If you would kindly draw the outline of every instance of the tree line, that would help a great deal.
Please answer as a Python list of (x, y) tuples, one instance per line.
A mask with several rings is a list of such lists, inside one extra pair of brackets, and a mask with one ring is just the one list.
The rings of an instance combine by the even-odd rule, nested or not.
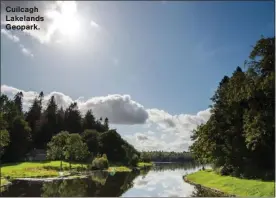
[(83, 117), (78, 108), (78, 104), (75, 102), (71, 104), (65, 109), (58, 106), (53, 95), (44, 109), (42, 105), (44, 97), (43, 91), (34, 98), (32, 104), (26, 112), (23, 111), (23, 92), (17, 92), (12, 100), (6, 94), (1, 94), (0, 99), (0, 130), (1, 134), (0, 148), (1, 162), (12, 162), (21, 161), (25, 159), (26, 154), (34, 149), (47, 149), (48, 157), (52, 159), (61, 159), (77, 161), (87, 160), (86, 149), (90, 157), (106, 154), (110, 161), (128, 163), (134, 158), (139, 158), (139, 152), (131, 145), (127, 142), (117, 133), (116, 129), (110, 129), (108, 118), (102, 119), (103, 118), (96, 119), (91, 110), (88, 110)]
[(194, 160), (190, 152), (177, 152), (171, 151), (173, 152), (159, 151), (142, 151), (140, 155), (141, 160), (145, 162), (152, 162), (150, 161), (157, 162), (185, 162), (192, 161)]
[(250, 54), (249, 61), (245, 61), (245, 69), (244, 71), (238, 66), (231, 76), (224, 76), (221, 81), (214, 95), (211, 99), (213, 104), (211, 106), (211, 116), (207, 123), (203, 124), (193, 131), (192, 138), (194, 142), (190, 149), (197, 160), (203, 163), (211, 163), (218, 169), (220, 174), (254, 178), (259, 177), (268, 179), (274, 178), (275, 170), (275, 79), (275, 38), (262, 38), (257, 41)]

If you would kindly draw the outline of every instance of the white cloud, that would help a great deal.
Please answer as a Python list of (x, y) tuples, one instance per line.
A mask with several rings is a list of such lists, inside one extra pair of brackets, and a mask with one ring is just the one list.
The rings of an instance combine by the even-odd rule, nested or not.
[(207, 122), (210, 116), (210, 108), (199, 112), (195, 115), (186, 114), (172, 115), (167, 112), (163, 110), (155, 109), (147, 109), (148, 114), (149, 112), (149, 117), (146, 124), (150, 124), (149, 128), (154, 130), (143, 131), (138, 132), (132, 135), (126, 135), (126, 139), (134, 145), (139, 150), (154, 150), (175, 151), (179, 151), (181, 152), (185, 150), (187, 151), (189, 146), (192, 144), (190, 137), (192, 133), (192, 130), (196, 129), (198, 125), (202, 124)]
[(20, 39), (16, 36), (11, 33), (11, 32), (4, 29), (1, 29), (1, 34), (5, 36), (12, 41), (16, 43), (20, 41)]
[[(74, 100), (70, 97), (62, 93), (58, 92), (52, 92), (44, 96), (44, 105), (46, 105), (51, 96), (54, 96), (58, 105), (64, 108), (68, 107), (72, 102), (77, 101), (80, 111), (84, 114), (87, 110), (92, 109), (92, 110), (96, 117), (108, 117), (110, 122), (114, 124), (126, 124), (130, 125), (135, 124), (144, 124), (148, 117), (148, 113), (142, 105), (131, 99), (130, 95), (121, 95), (117, 94), (99, 97), (93, 97), (85, 101), (82, 97), (82, 99)], [(31, 91), (22, 91), (24, 96), (23, 101), (26, 109), (32, 104), (30, 98), (34, 98), (38, 93)], [(2, 85), (1, 88), (2, 92), (10, 96), (14, 96), (14, 94), (21, 90), (6, 85)]]
[[(18, 36), (12, 34), (11, 32), (4, 29), (1, 29), (1, 34), (3, 35), (10, 40), (15, 43), (19, 43), (20, 41), (19, 37), (16, 37)], [(21, 50), (21, 52), (25, 55), (30, 57), (34, 57), (34, 56), (30, 50), (26, 48), (23, 44), (19, 44), (19, 46)]]
[(91, 27), (95, 28), (99, 28), (100, 27), (95, 21), (91, 20), (90, 23)]
[[(120, 134), (130, 143), (134, 145), (139, 150), (153, 150), (176, 151), (182, 151), (187, 150), (192, 143), (190, 139), (191, 131), (199, 125), (207, 122), (210, 116), (210, 108), (199, 112), (194, 115), (186, 114), (172, 115), (163, 110), (155, 109), (147, 109), (136, 101), (132, 100), (129, 95), (121, 95), (117, 94), (98, 97), (93, 97), (87, 100), (80, 96), (77, 100), (73, 100), (70, 96), (55, 91), (45, 95), (43, 104), (44, 108), (51, 96), (54, 96), (58, 105), (66, 108), (73, 102), (78, 102), (79, 108), (83, 115), (87, 110), (91, 109), (96, 117), (108, 117), (111, 124), (122, 124), (126, 125), (141, 124), (140, 132), (133, 130), (133, 132), (126, 133), (127, 131)], [(22, 91), (24, 96), (23, 101), (23, 105), (24, 109), (29, 108), (34, 98), (39, 93), (32, 91), (23, 91), (16, 88), (5, 85), (1, 85), (1, 89), (2, 93), (6, 94), (12, 98), (17, 92)]]
[(34, 57), (34, 56), (31, 51), (24, 46), (25, 45), (20, 44), (20, 47), (23, 54), (30, 57)]

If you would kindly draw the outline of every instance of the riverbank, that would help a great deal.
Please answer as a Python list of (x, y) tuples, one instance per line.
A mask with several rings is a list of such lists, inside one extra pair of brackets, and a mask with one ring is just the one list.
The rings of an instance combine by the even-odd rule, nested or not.
[(218, 174), (211, 170), (204, 170), (206, 171), (201, 170), (201, 171), (186, 175), (184, 178), (185, 181), (189, 183), (203, 185), (201, 186), (205, 187), (224, 193), (237, 196), (256, 196), (260, 197), (261, 196), (274, 197), (275, 195), (274, 189), (275, 187), (275, 182), (273, 181), (264, 181), (256, 180), (242, 179), (234, 177), (228, 176), (222, 176)]
[[(1, 176), (4, 178), (12, 179), (21, 178), (46, 178), (59, 177), (60, 175), (59, 170), (60, 172), (60, 161), (51, 161), (49, 162), (25, 162), (9, 164), (4, 164), (1, 168)], [(88, 169), (88, 164), (72, 163), (71, 166), (71, 170), (70, 168), (70, 164), (67, 162), (62, 162), (63, 175), (62, 176), (70, 175), (70, 172), (79, 172), (84, 171)], [(132, 169), (126, 166), (112, 166), (112, 165), (105, 171), (112, 172), (130, 172), (133, 170)], [(152, 166), (154, 164), (150, 163), (138, 163), (137, 165), (137, 169), (141, 169)], [(2, 184), (2, 179), (1, 181), (1, 186)], [(4, 179), (3, 182), (4, 184)]]

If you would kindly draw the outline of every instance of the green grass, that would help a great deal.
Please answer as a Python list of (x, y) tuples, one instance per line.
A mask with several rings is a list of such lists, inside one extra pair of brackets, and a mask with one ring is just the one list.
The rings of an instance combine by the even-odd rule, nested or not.
[(9, 183), (9, 181), (7, 179), (3, 178), (1, 178), (1, 186), (3, 186)]
[[(4, 164), (1, 168), (1, 172), (3, 177), (7, 177), (8, 176), (12, 178), (34, 177), (54, 177), (59, 176), (58, 171), (60, 167), (60, 161), (52, 161), (48, 162), (25, 162), (13, 164)], [(72, 169), (80, 168), (85, 166), (87, 165), (77, 164), (73, 163), (75, 164), (72, 164)], [(63, 162), (63, 169), (69, 169), (69, 163), (65, 162)]]
[(113, 166), (111, 167), (110, 167), (106, 170), (109, 172), (131, 172), (131, 169), (125, 166)]
[(197, 184), (200, 184), (206, 187), (208, 187), (216, 189), (222, 192), (238, 196), (265, 196), (274, 197), (275, 193), (274, 192), (274, 188), (275, 182), (273, 181), (268, 181), (270, 182), (257, 180), (242, 179), (229, 176), (223, 176), (219, 175), (214, 172), (209, 170), (204, 170), (206, 171), (199, 171), (195, 173), (190, 174), (186, 176), (186, 179)]
[(140, 162), (136, 165), (141, 168), (144, 167), (152, 167), (153, 165), (153, 163), (152, 162), (146, 163), (148, 162)]

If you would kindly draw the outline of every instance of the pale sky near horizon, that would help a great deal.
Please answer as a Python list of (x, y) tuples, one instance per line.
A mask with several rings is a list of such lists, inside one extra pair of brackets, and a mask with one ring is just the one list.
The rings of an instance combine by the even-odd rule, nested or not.
[[(186, 150), (191, 143), (190, 138), (191, 130), (195, 129), (198, 125), (207, 121), (210, 115), (208, 107), (211, 103), (210, 99), (223, 76), (231, 74), (237, 66), (243, 67), (243, 63), (248, 57), (252, 47), (261, 36), (274, 36), (274, 1), (218, 2), (187, 1), (167, 2), (147, 1), (126, 2), (122, 1), (104, 2), (87, 1), (79, 2), (70, 1), (64, 2), (2, 2), (1, 11), (1, 92), (12, 96), (19, 90), (24, 91), (24, 108), (29, 107), (31, 101), (38, 92), (43, 91), (45, 95), (45, 101), (54, 94), (59, 105), (66, 107), (73, 101), (78, 101), (79, 107), (82, 113), (91, 108), (97, 117), (108, 117), (112, 124), (124, 138), (140, 150), (148, 150), (181, 151)], [(42, 22), (11, 22), (5, 20), (15, 15), (22, 16), (22, 13), (5, 13), (6, 6), (37, 7), (40, 12), (31, 14), (24, 13), (28, 16), (43, 16), (46, 20)], [(41, 30), (23, 31), (12, 31), (5, 29), (8, 22), (16, 25), (37, 24)]]

